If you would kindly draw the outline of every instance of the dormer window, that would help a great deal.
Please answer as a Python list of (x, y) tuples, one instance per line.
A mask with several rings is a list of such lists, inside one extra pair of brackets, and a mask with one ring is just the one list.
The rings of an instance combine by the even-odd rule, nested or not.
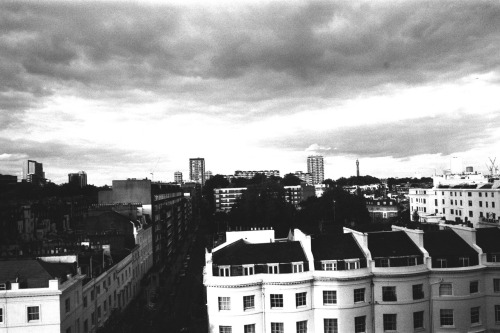
[(408, 266), (416, 266), (417, 264), (417, 257), (409, 257), (408, 260)]
[(230, 276), (230, 266), (219, 266), (219, 276)]
[(390, 267), (390, 260), (387, 258), (384, 258), (380, 259), (380, 267)]
[(299, 273), (304, 271), (303, 267), (303, 263), (301, 262), (299, 263), (292, 263), (293, 269), (293, 273)]
[(268, 264), (268, 273), (271, 274), (279, 274), (279, 264)]
[(246, 265), (244, 266), (243, 267), (243, 275), (254, 275), (254, 265)]
[(437, 264), (437, 268), (447, 268), (447, 259), (439, 258), (436, 260)]
[(337, 269), (337, 261), (324, 261), (320, 264), (322, 265), (322, 270), (327, 271), (336, 271)]
[(346, 270), (350, 270), (359, 269), (360, 268), (360, 264), (359, 260), (351, 260), (349, 261), (345, 261), (345, 268)]
[(461, 267), (466, 267), (470, 266), (469, 261), (469, 257), (459, 257), (459, 262)]

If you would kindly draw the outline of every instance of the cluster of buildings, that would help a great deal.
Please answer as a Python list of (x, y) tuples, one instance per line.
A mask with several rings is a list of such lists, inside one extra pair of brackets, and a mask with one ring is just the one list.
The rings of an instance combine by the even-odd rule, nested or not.
[(77, 254), (67, 253), (31, 258), (0, 261), (0, 330), (7, 332), (60, 332), (64, 333), (79, 332), (87, 333), (94, 332), (105, 326), (109, 319), (125, 308), (141, 291), (142, 280), (153, 266), (153, 240), (152, 228), (147, 225), (130, 221), (134, 225), (135, 245), (129, 250), (115, 252), (107, 248), (95, 251), (88, 246)]
[(275, 239), (273, 230), (262, 230), (227, 232), (226, 242), (207, 252), (204, 271), (204, 282), (207, 292), (207, 306), (210, 332), (242, 333), (257, 332), (323, 332), (327, 333), (346, 332), (362, 333), (375, 332), (500, 332), (500, 230), (496, 228), (474, 229), (461, 226), (440, 225), (440, 230), (426, 232), (398, 227), (386, 232), (361, 233), (345, 228), (342, 234), (307, 235), (296, 229), (285, 239)]

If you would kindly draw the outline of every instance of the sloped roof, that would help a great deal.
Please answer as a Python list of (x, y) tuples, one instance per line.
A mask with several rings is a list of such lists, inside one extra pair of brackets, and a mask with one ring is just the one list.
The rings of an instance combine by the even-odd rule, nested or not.
[(476, 242), (478, 246), (482, 249), (484, 253), (496, 253), (500, 252), (500, 229), (495, 227), (491, 228), (480, 228), (476, 229)]
[(424, 233), (424, 247), (429, 253), (430, 257), (439, 256), (448, 256), (471, 255), (477, 255), (477, 252), (466, 242), (457, 234), (453, 230), (449, 229), (444, 229), (446, 230), (432, 231)]
[(39, 287), (39, 281), (46, 281), (60, 277), (64, 279), (68, 273), (74, 274), (76, 270), (73, 264), (57, 263), (47, 263), (40, 260), (31, 259), (27, 260), (12, 260), (0, 261), (0, 283), (11, 282), (23, 282), (28, 281), (28, 287), (34, 287), (29, 284), (36, 283)]
[(234, 265), (253, 264), (276, 263), (284, 263), (306, 261), (306, 256), (299, 241), (284, 242), (264, 243), (253, 244), (241, 239), (213, 253), (213, 263), (219, 265)]
[(404, 231), (389, 231), (385, 232), (376, 232), (368, 233), (368, 246), (373, 258), (397, 257), (421, 255), (423, 254), (416, 245)]
[(312, 238), (312, 252), (315, 260), (339, 260), (357, 258), (365, 258), (365, 256), (351, 233), (344, 233), (338, 234), (319, 235)]
[(133, 233), (132, 228), (131, 219), (128, 218), (117, 212), (113, 211), (103, 211), (103, 212), (93, 216), (89, 216), (85, 218), (84, 222), (86, 231), (91, 232), (100, 233), (111, 230), (118, 230)]

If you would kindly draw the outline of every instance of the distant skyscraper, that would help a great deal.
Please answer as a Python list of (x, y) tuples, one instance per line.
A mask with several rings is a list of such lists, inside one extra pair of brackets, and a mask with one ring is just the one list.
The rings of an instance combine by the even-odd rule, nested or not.
[(213, 175), (211, 171), (206, 171), (205, 174), (205, 181), (211, 178), (212, 178)]
[(84, 171), (80, 171), (77, 173), (72, 173), (68, 174), (68, 183), (72, 183), (76, 184), (80, 187), (82, 188), (86, 186), (87, 186), (87, 175)]
[(190, 178), (191, 181), (204, 185), (205, 181), (205, 162), (204, 158), (190, 158), (189, 162)]
[(33, 160), (28, 160), (23, 163), (23, 180), (40, 185), (46, 183), (45, 174), (43, 171), (43, 164), (37, 162)]
[(358, 178), (360, 176), (359, 169), (359, 161), (357, 158), (356, 163), (356, 174)]
[(307, 161), (308, 173), (311, 174), (311, 179), (313, 184), (319, 184), (323, 183), (324, 179), (324, 163), (323, 156), (319, 155), (315, 155), (313, 156), (308, 156)]
[(183, 177), (182, 172), (178, 171), (177, 170), (174, 174), (174, 179), (175, 183), (182, 184), (183, 182)]

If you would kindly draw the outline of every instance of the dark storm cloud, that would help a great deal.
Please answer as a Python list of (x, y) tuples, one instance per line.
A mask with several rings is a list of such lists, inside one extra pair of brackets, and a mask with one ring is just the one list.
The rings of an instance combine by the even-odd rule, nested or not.
[[(230, 101), (259, 102), (294, 96), (300, 106), (300, 97), (338, 98), (383, 84), (423, 84), (462, 76), (466, 74), (497, 71), (500, 63), (500, 5), (494, 1), (424, 2), (367, 3), (333, 2), (245, 4), (224, 7), (182, 6), (112, 2), (9, 2), (0, 4), (0, 92), (25, 94), (19, 103), (26, 106), (40, 103), (44, 96), (57, 93), (58, 89), (75, 89), (75, 94), (98, 99), (121, 99), (133, 102), (137, 91), (150, 92), (149, 98), (193, 100), (214, 104), (224, 104)], [(2, 110), (18, 110), (20, 106), (1, 103)]]
[(388, 156), (401, 159), (424, 154), (438, 154), (447, 155), (461, 152), (465, 152), (478, 147), (492, 137), (500, 126), (500, 114), (492, 114), (488, 115), (447, 115), (405, 120), (390, 123), (367, 125), (336, 129), (315, 133), (294, 133), (294, 136), (281, 138), (277, 140), (261, 143), (267, 147), (276, 147), (300, 151), (305, 150), (312, 145), (331, 148), (321, 150), (321, 154), (335, 156), (340, 156), (344, 155), (360, 157), (384, 157)]

